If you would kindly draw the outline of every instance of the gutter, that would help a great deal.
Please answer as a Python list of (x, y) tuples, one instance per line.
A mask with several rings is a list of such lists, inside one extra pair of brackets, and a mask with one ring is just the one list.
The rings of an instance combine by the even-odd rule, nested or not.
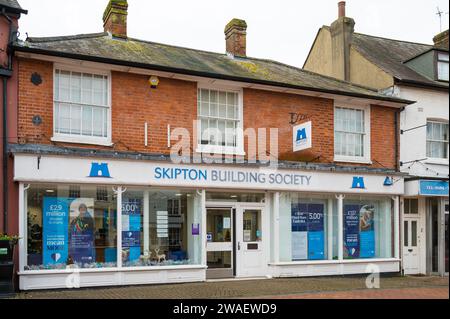
[(28, 11), (24, 9), (15, 7), (13, 7), (5, 5), (1, 5), (1, 9), (10, 13), (17, 14), (28, 14)]
[(424, 88), (433, 89), (441, 91), (444, 91), (448, 92), (449, 90), (449, 86), (441, 85), (432, 83), (428, 83), (417, 81), (411, 80), (407, 80), (395, 78), (395, 84), (408, 86), (420, 88)]
[(140, 63), (113, 59), (101, 57), (84, 55), (64, 52), (60, 52), (26, 47), (15, 44), (13, 47), (16, 51), (39, 54), (57, 57), (82, 60), (93, 62), (110, 64), (114, 65), (145, 69), (157, 71), (174, 73), (186, 75), (195, 76), (240, 82), (279, 87), (307, 91), (318, 92), (351, 97), (376, 100), (408, 105), (416, 103), (415, 101), (401, 99), (381, 96), (374, 96), (358, 93), (310, 87), (289, 84), (265, 80), (261, 80), (249, 78), (198, 71), (176, 68), (158, 65)]

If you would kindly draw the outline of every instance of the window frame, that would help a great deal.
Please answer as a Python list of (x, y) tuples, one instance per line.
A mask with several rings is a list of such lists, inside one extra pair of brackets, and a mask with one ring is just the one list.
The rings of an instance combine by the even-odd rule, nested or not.
[(241, 156), (245, 156), (244, 145), (244, 137), (243, 130), (244, 126), (243, 105), (243, 87), (232, 87), (220, 85), (210, 85), (199, 83), (197, 85), (197, 104), (198, 106), (198, 91), (202, 89), (209, 90), (224, 92), (229, 93), (238, 93), (238, 112), (239, 118), (237, 122), (238, 124), (236, 130), (237, 135), (236, 138), (236, 146), (225, 146), (205, 145), (201, 144), (201, 117), (197, 106), (197, 114), (196, 119), (197, 123), (196, 134), (197, 132), (196, 141), (196, 153), (216, 154), (229, 155)]
[(442, 51), (437, 50), (436, 52), (435, 50), (435, 59), (434, 57), (435, 63), (435, 80), (442, 82), (449, 82), (449, 79), (444, 79), (440, 78), (439, 73), (439, 63), (445, 63), (449, 65), (450, 63), (450, 62), (447, 58), (447, 60), (443, 60), (439, 58), (439, 56), (440, 54), (447, 55), (447, 57), (450, 57), (448, 52)]
[[(53, 68), (53, 90), (52, 99), (53, 107), (53, 134), (51, 141), (57, 142), (82, 144), (106, 146), (112, 146), (112, 90), (111, 71), (106, 69), (89, 68), (71, 65), (70, 64), (54, 63)], [(108, 110), (107, 119), (107, 137), (99, 137), (78, 135), (59, 133), (56, 132), (56, 104), (61, 102), (55, 100), (56, 84), (56, 70), (62, 71), (82, 73), (104, 76), (107, 78), (107, 105), (103, 107)], [(86, 105), (82, 103), (71, 103), (69, 104), (82, 105)], [(91, 106), (95, 107), (97, 106), (93, 105)]]
[(428, 124), (432, 123), (437, 124), (444, 125), (448, 125), (449, 127), (449, 123), (447, 120), (431, 119), (427, 119), (426, 124), (426, 126), (427, 130), (425, 139), (426, 141), (425, 150), (427, 159), (427, 163), (448, 165), (449, 161), (450, 155), (449, 141), (447, 141), (447, 158), (430, 157), (428, 151), (428, 142), (437, 142), (444, 143), (444, 141), (442, 140), (429, 140), (428, 137)]
[[(335, 102), (333, 109), (333, 153), (335, 162), (361, 163), (362, 164), (372, 164), (371, 155), (371, 105), (365, 104), (359, 104), (347, 103)], [(336, 141), (335, 137), (336, 131), (336, 108), (341, 108), (357, 110), (364, 110), (364, 126), (365, 130), (364, 137), (364, 156), (350, 156), (340, 155), (336, 154)]]

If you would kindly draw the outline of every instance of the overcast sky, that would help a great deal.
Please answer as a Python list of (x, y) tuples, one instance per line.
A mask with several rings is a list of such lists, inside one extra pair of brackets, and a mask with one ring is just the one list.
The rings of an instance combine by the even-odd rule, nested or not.
[[(235, 17), (245, 19), (248, 25), (247, 46), (247, 54), (253, 57), (268, 58), (301, 67), (304, 62), (318, 30), (324, 24), (328, 25), (337, 18), (337, 0), (227, 0), (223, 1), (205, 0), (129, 0), (128, 36), (145, 40), (217, 52), (225, 52), (224, 28), (227, 22)], [(440, 31), (439, 20), (436, 14), (438, 5), (444, 13), (442, 21), (443, 30), (448, 29), (448, 0), (347, 0), (347, 16), (354, 18), (356, 22), (356, 32), (423, 43), (432, 43), (432, 37)], [(20, 23), (21, 38), (24, 39), (27, 32), (31, 36), (48, 36), (103, 32), (102, 15), (109, 0), (19, 0), (21, 6), (29, 11), (27, 15), (22, 16)]]

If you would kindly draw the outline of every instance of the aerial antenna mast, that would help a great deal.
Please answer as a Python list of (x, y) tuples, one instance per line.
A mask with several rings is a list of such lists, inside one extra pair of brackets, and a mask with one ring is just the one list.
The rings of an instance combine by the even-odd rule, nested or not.
[(439, 17), (440, 25), (440, 32), (442, 32), (442, 18), (444, 14), (448, 14), (448, 12), (444, 13), (444, 11), (442, 11), (439, 7), (438, 5), (437, 9), (437, 13), (435, 14)]

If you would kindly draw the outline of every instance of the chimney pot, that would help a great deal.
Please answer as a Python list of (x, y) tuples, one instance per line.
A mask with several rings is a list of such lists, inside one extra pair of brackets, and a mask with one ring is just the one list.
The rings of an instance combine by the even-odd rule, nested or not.
[(340, 1), (338, 4), (338, 18), (341, 18), (346, 16), (346, 2), (344, 1)]
[(127, 0), (109, 0), (108, 4), (103, 15), (104, 31), (112, 34), (112, 36), (120, 38), (127, 38), (127, 25), (128, 5)]
[(244, 20), (237, 19), (233, 19), (225, 26), (226, 48), (226, 52), (232, 54), (233, 56), (246, 57), (246, 35), (247, 25)]

